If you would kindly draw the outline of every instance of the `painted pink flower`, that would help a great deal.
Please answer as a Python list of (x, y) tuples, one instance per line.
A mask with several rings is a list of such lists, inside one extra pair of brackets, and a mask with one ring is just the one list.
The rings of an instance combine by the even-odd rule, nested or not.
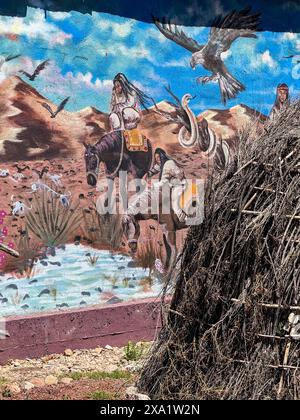
[(8, 243), (8, 247), (12, 248), (13, 250), (14, 248), (14, 243), (10, 242)]
[(2, 230), (2, 234), (6, 237), (8, 234), (8, 230), (5, 226)]
[(7, 216), (7, 214), (5, 210), (0, 210), (0, 217), (3, 218)]

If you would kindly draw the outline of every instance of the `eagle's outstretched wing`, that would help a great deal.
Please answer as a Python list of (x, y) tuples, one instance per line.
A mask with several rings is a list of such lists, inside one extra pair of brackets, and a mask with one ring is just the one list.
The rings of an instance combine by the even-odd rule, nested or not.
[(61, 102), (57, 108), (55, 115), (56, 113), (56, 115), (60, 112), (65, 108), (65, 106), (69, 100), (71, 98), (69, 97), (66, 98)]
[(50, 60), (46, 60), (44, 61), (37, 66), (32, 76), (33, 77), (35, 78), (42, 70), (44, 70), (47, 65), (48, 65), (49, 61)]
[(170, 24), (164, 20), (161, 23), (157, 18), (153, 17), (153, 21), (162, 34), (167, 38), (171, 40), (193, 53), (194, 53), (202, 49), (205, 45), (200, 45), (197, 41), (192, 38), (187, 36), (184, 32), (175, 25)]
[(54, 114), (52, 109), (46, 102), (42, 102), (41, 105), (47, 110), (49, 110), (47, 111), (51, 114), (52, 118), (55, 114)]
[(220, 57), (221, 53), (228, 51), (234, 41), (239, 37), (252, 38), (258, 38), (255, 33), (258, 29), (259, 23), (260, 13), (250, 15), (251, 8), (247, 8), (241, 11), (233, 11), (223, 18), (217, 18), (213, 23), (210, 32), (210, 37), (205, 49), (205, 51), (216, 57)]

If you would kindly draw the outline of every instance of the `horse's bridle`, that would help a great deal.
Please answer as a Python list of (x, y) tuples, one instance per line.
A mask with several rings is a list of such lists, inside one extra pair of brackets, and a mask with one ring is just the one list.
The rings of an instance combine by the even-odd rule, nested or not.
[(98, 179), (100, 163), (100, 159), (98, 155), (96, 153), (92, 153), (92, 155), (94, 155), (97, 161), (97, 165), (95, 171), (96, 172), (89, 171), (87, 172), (87, 176), (92, 175), (93, 177), (94, 175), (96, 179)]
[(121, 139), (122, 143), (120, 157), (117, 167), (113, 173), (112, 174), (108, 174), (107, 178), (112, 179), (114, 179), (117, 174), (118, 173), (122, 163), (124, 155), (124, 148), (125, 140), (122, 131), (121, 135)]

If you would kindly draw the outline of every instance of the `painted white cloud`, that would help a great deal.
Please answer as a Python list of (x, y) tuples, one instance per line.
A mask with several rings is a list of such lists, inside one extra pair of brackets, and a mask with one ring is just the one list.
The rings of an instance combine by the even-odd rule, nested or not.
[(20, 36), (25, 36), (31, 40), (40, 39), (46, 41), (51, 45), (63, 45), (65, 41), (72, 38), (72, 34), (68, 34), (58, 28), (55, 24), (51, 23), (46, 20), (42, 11), (37, 10), (34, 12), (29, 13), (27, 17), (23, 18), (17, 17), (12, 18), (10, 17), (0, 17), (0, 35), (10, 33)]
[(163, 63), (158, 64), (162, 67), (183, 67), (185, 68), (189, 66), (190, 64), (190, 58), (188, 57), (183, 57), (179, 59), (173, 59)]
[(259, 69), (257, 68), (267, 67), (272, 70), (273, 70), (277, 69), (278, 65), (279, 64), (275, 61), (270, 52), (270, 50), (266, 50), (265, 52), (257, 54), (253, 59), (251, 62), (251, 66), (254, 68)]
[(98, 78), (94, 78), (92, 72), (81, 73), (83, 72), (72, 72), (70, 71), (65, 74), (61, 74), (61, 70), (55, 63), (51, 63), (45, 70), (41, 75), (41, 79), (43, 82), (42, 92), (47, 93), (54, 93), (62, 95), (69, 95), (73, 92), (79, 92), (81, 91), (86, 93), (86, 90), (92, 90), (98, 93), (107, 93), (111, 91), (112, 87), (112, 81), (104, 79), (103, 81)]
[(124, 44), (115, 42), (111, 45), (106, 45), (105, 49), (99, 54), (102, 55), (108, 55), (119, 58), (122, 57), (126, 57), (128, 60), (133, 59), (146, 59), (151, 60), (152, 55), (150, 50), (142, 43), (139, 44), (135, 46), (129, 47)]
[(104, 31), (111, 30), (115, 36), (122, 38), (125, 38), (130, 35), (135, 24), (136, 23), (132, 20), (127, 20), (123, 22), (117, 22), (100, 17), (95, 19), (96, 24), (99, 29)]
[(70, 18), (71, 18), (72, 14), (67, 12), (47, 12), (51, 18), (51, 19), (56, 20), (64, 20)]
[(149, 70), (146, 75), (146, 77), (154, 82), (159, 83), (161, 85), (167, 84), (167, 80), (162, 77), (156, 73), (155, 72), (153, 69), (149, 69)]
[(146, 31), (145, 32), (145, 38), (150, 38), (157, 41), (161, 44), (166, 44), (164, 43), (170, 42), (171, 44), (171, 41), (166, 38), (156, 27), (154, 24), (152, 27), (151, 27)]
[(281, 38), (282, 41), (293, 41), (297, 39), (297, 34), (295, 33), (290, 33), (286, 32), (288, 33), (284, 33)]
[[(18, 74), (20, 70), (24, 70), (30, 73), (34, 70), (35, 66), (34, 62), (28, 57), (21, 57), (19, 58), (8, 62), (4, 62), (0, 69), (0, 82), (4, 81), (5, 79), (14, 75), (18, 75)], [(1, 62), (2, 61), (2, 57), (0, 57)], [(36, 65), (38, 64), (37, 62)]]
[(300, 54), (300, 35), (296, 33), (284, 33), (280, 38), (283, 43), (288, 43), (288, 53), (286, 54)]
[(73, 82), (71, 83), (76, 85), (79, 84), (83, 84), (88, 88), (98, 91), (99, 93), (102, 92), (107, 91), (105, 92), (111, 91), (113, 84), (114, 83), (110, 80), (101, 80), (97, 78), (93, 81), (93, 76), (91, 72), (83, 73), (80, 72), (73, 74), (73, 72), (68, 72), (63, 78)]
[(144, 92), (151, 97), (158, 95), (165, 94), (165, 90), (164, 87), (168, 85), (168, 81), (156, 73), (153, 69), (150, 69), (144, 73), (144, 78), (141, 82), (141, 80), (133, 80), (132, 82), (133, 84)]
[(277, 64), (275, 60), (273, 59), (269, 50), (267, 50), (262, 54), (261, 55), (261, 59), (262, 63), (271, 68), (271, 69), (277, 67)]
[[(189, 36), (193, 38), (198, 41), (201, 45), (201, 41), (206, 43), (208, 39), (208, 35), (209, 29), (205, 27), (181, 27), (182, 30)], [(199, 37), (201, 36), (202, 37), (202, 41), (201, 40), (199, 41)]]
[[(61, 73), (61, 69), (53, 62), (51, 62), (41, 73), (36, 81), (36, 87), (42, 94), (46, 95), (50, 93), (54, 94), (58, 96), (70, 95), (74, 92), (84, 92), (88, 95), (87, 90), (100, 94), (111, 92), (112, 86), (112, 81), (107, 79), (101, 80), (98, 78), (94, 78), (91, 72), (81, 73), (83, 72), (67, 72), (65, 75)], [(36, 67), (41, 61), (33, 61), (30, 57), (24, 56), (16, 60), (4, 63), (0, 70), (0, 82), (14, 75), (18, 75), (23, 78), (27, 82), (26, 77), (19, 73), (19, 70), (24, 70), (30, 73), (33, 72)]]
[[(292, 97), (296, 99), (296, 98), (299, 99), (300, 97), (300, 90), (299, 86), (295, 86), (293, 83), (291, 86), (290, 84), (290, 93)], [(300, 77), (300, 67), (299, 69), (299, 79)]]

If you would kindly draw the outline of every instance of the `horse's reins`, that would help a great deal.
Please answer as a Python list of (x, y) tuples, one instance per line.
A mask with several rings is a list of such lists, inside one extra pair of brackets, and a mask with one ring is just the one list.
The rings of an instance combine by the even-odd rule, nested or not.
[(125, 139), (123, 133), (121, 133), (122, 142), (121, 149), (120, 158), (116, 169), (113, 173), (108, 175), (107, 178), (113, 179), (117, 174), (118, 173), (121, 166), (124, 155), (124, 147)]

